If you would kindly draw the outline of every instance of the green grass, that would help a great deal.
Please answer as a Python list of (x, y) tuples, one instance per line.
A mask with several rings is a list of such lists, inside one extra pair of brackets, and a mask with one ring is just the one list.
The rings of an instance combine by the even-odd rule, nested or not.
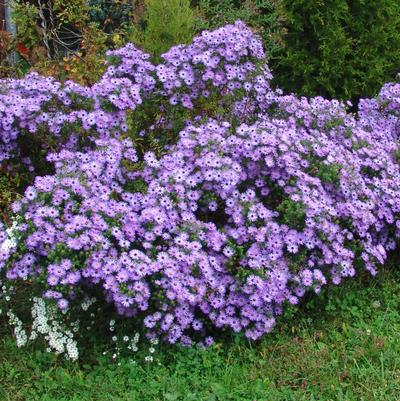
[(103, 356), (97, 357), (91, 362), (70, 363), (32, 347), (17, 349), (10, 335), (4, 335), (0, 342), (0, 401), (126, 401), (130, 400), (147, 401), (230, 401), (289, 401), (293, 400), (350, 401), (383, 401), (400, 400), (400, 273), (387, 270), (373, 279), (358, 279), (346, 284), (342, 287), (329, 289), (320, 296), (309, 301), (296, 312), (289, 312), (274, 332), (258, 344), (237, 340), (227, 340), (205, 351), (194, 349), (180, 349), (163, 346), (157, 350), (158, 363), (148, 364), (144, 363), (132, 364), (127, 360), (120, 360), (121, 364), (112, 364)]

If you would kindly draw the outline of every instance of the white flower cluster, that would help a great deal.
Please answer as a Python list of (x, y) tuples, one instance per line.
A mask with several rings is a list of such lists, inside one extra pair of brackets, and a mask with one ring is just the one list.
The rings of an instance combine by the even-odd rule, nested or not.
[[(43, 299), (34, 297), (33, 299), (32, 316), (33, 320), (30, 338), (32, 340), (36, 339), (39, 334), (43, 335), (48, 344), (48, 352), (54, 351), (57, 354), (65, 354), (68, 359), (77, 360), (79, 355), (77, 344), (74, 339), (72, 331), (64, 328), (64, 325), (56, 319), (57, 311), (55, 307), (47, 305)], [(78, 323), (76, 322), (72, 324), (73, 330)]]
[(155, 352), (156, 351), (155, 346), (158, 345), (159, 341), (157, 338), (155, 338), (150, 340), (151, 345), (148, 350), (149, 351), (149, 355), (146, 356), (145, 359), (146, 362), (152, 362), (154, 361), (154, 357), (153, 355)]
[(81, 306), (82, 310), (87, 311), (91, 305), (92, 305), (96, 302), (96, 298), (94, 297), (91, 298), (87, 297), (86, 299), (82, 301)]
[(18, 227), (18, 224), (14, 220), (12, 224), (9, 228), (8, 227), (5, 231), (7, 236), (6, 237), (3, 242), (1, 242), (0, 246), (0, 250), (8, 252), (16, 248), (17, 244), (17, 242), (15, 236), (15, 232)]
[(26, 332), (23, 328), (23, 324), (21, 320), (14, 313), (11, 309), (7, 312), (8, 321), (9, 319), (9, 324), (14, 327), (14, 334), (16, 339), (16, 343), (17, 347), (21, 347), (26, 345), (28, 341), (28, 338)]
[[(0, 295), (0, 300), (4, 300), (3, 299), (7, 302), (9, 302), (11, 299), (11, 295), (14, 291), (14, 286), (11, 286), (7, 287), (6, 285), (2, 285)], [(2, 284), (1, 280), (0, 282), (0, 286)], [(0, 313), (1, 315), (1, 311)]]
[[(14, 329), (14, 334), (16, 341), (17, 347), (21, 347), (27, 344), (28, 338), (26, 332), (23, 328), (23, 323), (13, 311), (12, 309), (7, 307), (8, 310), (6, 314), (8, 318), (8, 322)], [(14, 288), (13, 286), (7, 287), (6, 285), (2, 285), (0, 293), (0, 300), (4, 301), (8, 304), (11, 300), (11, 295), (13, 294)], [(0, 315), (4, 312), (0, 307)], [(1, 281), (0, 284), (1, 286)]]
[[(116, 362), (121, 355), (131, 354), (131, 363), (137, 363), (133, 358), (135, 353), (139, 352), (139, 343), (141, 338), (139, 333), (135, 332), (132, 336), (126, 335), (120, 335), (114, 334), (111, 339), (114, 345), (111, 351), (111, 357), (112, 361)], [(149, 355), (145, 356), (144, 360), (147, 362), (153, 362), (154, 360), (155, 346), (159, 344), (159, 340), (156, 338), (154, 339), (150, 339)], [(116, 331), (116, 320), (109, 320), (109, 329), (112, 333)], [(102, 355), (107, 355), (109, 351), (105, 351)], [(126, 332), (126, 328), (124, 331)]]
[[(138, 345), (140, 338), (140, 337), (139, 333), (135, 333), (135, 335), (131, 338), (127, 348), (131, 351), (133, 352), (137, 352), (138, 350)], [(129, 337), (128, 336), (124, 336), (123, 341), (127, 342), (129, 341)]]
[[(17, 347), (25, 346), (29, 341), (33, 341), (40, 336), (44, 338), (48, 345), (47, 351), (65, 355), (67, 359), (77, 360), (79, 355), (77, 344), (73, 336), (73, 332), (79, 331), (79, 321), (75, 321), (70, 324), (72, 330), (66, 329), (65, 324), (56, 319), (58, 315), (57, 308), (53, 305), (48, 305), (44, 299), (35, 297), (32, 301), (33, 303), (31, 310), (32, 320), (31, 330), (29, 336), (23, 326), (23, 322), (8, 305), (12, 303), (11, 295), (13, 294), (14, 288), (3, 285), (0, 292), (0, 300), (5, 307), (7, 311), (8, 322), (13, 329)], [(0, 307), (0, 315), (2, 311)]]
[[(47, 351), (65, 355), (66, 359), (77, 360), (79, 355), (77, 343), (73, 334), (81, 331), (79, 319), (66, 324), (55, 304), (49, 304), (45, 299), (38, 297), (31, 298), (32, 303), (31, 312), (32, 319), (29, 334), (23, 327), (23, 322), (15, 313), (11, 306), (13, 300), (14, 288), (13, 286), (8, 287), (4, 285), (0, 289), (0, 306), (4, 306), (9, 324), (13, 327), (17, 346), (21, 347), (38, 338), (43, 338), (47, 344)], [(135, 332), (131, 335), (126, 335), (126, 328), (122, 328), (122, 333), (118, 334), (117, 325), (115, 320), (109, 320), (109, 332), (113, 332), (112, 341), (113, 345), (110, 351), (112, 361), (116, 362), (122, 355), (131, 354), (131, 363), (136, 363), (133, 357), (139, 350), (139, 344), (141, 337), (139, 333)], [(149, 340), (150, 344), (148, 351), (148, 355), (143, 359), (147, 362), (154, 362), (155, 347), (159, 344), (159, 340), (155, 338)], [(80, 304), (82, 310), (87, 311), (96, 302), (96, 298), (88, 298)], [(89, 320), (86, 324), (88, 330), (93, 328), (95, 320)], [(102, 313), (102, 308), (98, 307), (94, 312), (98, 313)], [(90, 317), (94, 319), (96, 313), (91, 312)], [(109, 352), (107, 351), (102, 354), (106, 356)], [(3, 313), (0, 307), (0, 315)]]

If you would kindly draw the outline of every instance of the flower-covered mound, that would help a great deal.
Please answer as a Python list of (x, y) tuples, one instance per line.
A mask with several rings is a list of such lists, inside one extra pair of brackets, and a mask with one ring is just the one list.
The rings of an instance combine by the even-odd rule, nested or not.
[[(241, 21), (212, 32), (205, 32), (190, 44), (176, 46), (162, 56), (164, 62), (154, 66), (146, 55), (130, 44), (109, 52), (109, 66), (100, 81), (88, 89), (69, 82), (62, 84), (34, 73), (21, 80), (7, 80), (0, 83), (0, 158), (4, 163), (18, 155), (19, 137), (45, 131), (57, 142), (46, 155), (54, 173), (35, 177), (22, 198), (12, 204), (12, 224), (0, 229), (0, 269), (6, 283), (21, 280), (35, 283), (39, 296), (65, 313), (73, 310), (94, 291), (100, 291), (105, 301), (113, 305), (118, 314), (135, 321), (153, 341), (158, 337), (170, 342), (211, 344), (210, 334), (225, 330), (256, 339), (269, 332), (286, 304), (297, 304), (308, 291), (318, 292), (328, 283), (337, 284), (365, 269), (374, 275), (396, 246), (400, 231), (399, 103), (400, 84), (386, 84), (377, 98), (361, 100), (358, 115), (349, 114), (345, 105), (335, 100), (298, 98), (270, 88), (271, 77), (259, 39)], [(168, 143), (159, 155), (143, 149), (129, 124), (133, 112), (150, 103), (155, 119), (140, 127), (140, 136), (153, 137), (156, 128), (163, 135), (174, 131), (176, 140)], [(219, 112), (207, 117), (207, 100)], [(173, 120), (178, 116), (184, 120), (183, 128)], [(164, 110), (176, 110), (163, 116)]]

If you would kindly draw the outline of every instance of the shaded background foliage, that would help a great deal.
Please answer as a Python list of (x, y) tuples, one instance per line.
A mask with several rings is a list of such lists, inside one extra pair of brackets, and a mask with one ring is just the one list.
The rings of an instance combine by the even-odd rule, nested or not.
[(309, 96), (321, 95), (330, 98), (350, 99), (355, 103), (361, 98), (374, 96), (383, 83), (394, 79), (400, 65), (400, 3), (396, 0), (371, 1), (359, 0), (331, 0), (327, 1), (315, 0), (282, 0), (280, 9), (285, 17), (286, 32), (284, 38), (285, 46), (273, 53), (272, 66), (275, 73), (276, 83), (284, 89)]
[(186, 0), (145, 0), (143, 4), (144, 6), (143, 11), (141, 15), (135, 15), (139, 22), (128, 25), (126, 36), (127, 40), (132, 42), (143, 48), (149, 53), (153, 55), (158, 55), (167, 51), (172, 45), (180, 43), (189, 43), (193, 37), (194, 27), (194, 12), (190, 6), (190, 2)]

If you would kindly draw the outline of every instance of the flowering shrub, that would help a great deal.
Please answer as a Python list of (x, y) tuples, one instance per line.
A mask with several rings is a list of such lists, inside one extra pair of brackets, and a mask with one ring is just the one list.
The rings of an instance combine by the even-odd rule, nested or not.
[(254, 35), (244, 24), (237, 22), (234, 26), (230, 25), (211, 32), (205, 31), (188, 46), (182, 45), (172, 47), (168, 52), (161, 56), (166, 62), (157, 66), (157, 76), (170, 98), (170, 103), (175, 104), (181, 102), (183, 106), (189, 108), (193, 107), (192, 100), (198, 98), (200, 94), (208, 98), (211, 88), (218, 88), (219, 94), (243, 88), (250, 74), (256, 67), (252, 60), (260, 60), (265, 57), (261, 42)]
[(201, 97), (209, 97), (211, 88), (218, 88), (219, 95), (244, 87), (248, 90), (252, 85), (244, 83), (256, 69), (256, 61), (264, 57), (261, 44), (255, 35), (242, 23), (238, 22), (208, 34), (204, 33), (188, 46), (176, 46), (162, 56), (166, 62), (154, 67), (148, 60), (148, 55), (136, 49), (131, 43), (120, 49), (107, 52), (110, 64), (100, 81), (91, 87), (83, 87), (71, 81), (62, 84), (51, 78), (43, 77), (35, 73), (28, 74), (24, 79), (13, 79), (3, 80), (0, 84), (0, 161), (9, 159), (16, 148), (16, 140), (23, 133), (36, 133), (41, 128), (56, 136), (65, 133), (69, 139), (71, 132), (78, 134), (85, 132), (91, 134), (113, 136), (115, 130), (126, 131), (126, 111), (133, 112), (145, 99), (154, 98), (152, 102), (160, 103), (166, 97), (173, 106), (179, 102), (186, 108), (192, 108), (194, 99)]
[[(271, 75), (263, 60), (264, 56), (259, 40), (242, 22), (210, 32), (205, 32), (188, 46), (176, 46), (162, 56), (164, 62), (154, 67), (148, 56), (130, 45), (109, 53), (109, 65), (101, 80), (88, 89), (70, 82), (64, 84), (33, 74), (22, 80), (4, 80), (1, 97), (3, 161), (11, 157), (20, 134), (37, 132), (39, 128), (61, 139), (47, 155), (47, 161), (53, 165), (53, 173), (35, 178), (22, 197), (12, 204), (12, 225), (0, 228), (0, 269), (6, 281), (24, 280), (35, 283), (36, 295), (69, 316), (92, 291), (100, 291), (104, 299), (115, 307), (117, 314), (136, 322), (153, 342), (160, 338), (172, 343), (208, 345), (212, 342), (211, 332), (224, 329), (255, 339), (270, 331), (286, 303), (297, 304), (307, 291), (319, 292), (326, 283), (338, 284), (364, 268), (374, 275), (395, 247), (400, 231), (398, 216), (400, 210), (399, 125), (399, 85), (387, 84), (376, 99), (363, 100), (357, 117), (348, 113), (345, 104), (320, 98), (298, 98), (270, 88)], [(159, 132), (179, 131), (175, 142), (169, 142), (158, 155), (140, 147), (136, 133), (128, 124), (142, 104), (154, 106), (153, 114), (156, 120), (140, 127), (139, 136), (151, 136), (157, 124)], [(201, 101), (214, 98), (218, 112), (211, 118), (203, 113)], [(174, 126), (176, 114), (158, 115), (175, 106), (184, 122), (182, 130)]]
[[(41, 127), (55, 136), (66, 136), (69, 140), (71, 134), (80, 132), (80, 128), (86, 131), (96, 131), (98, 135), (109, 134), (117, 127), (124, 129), (124, 111), (127, 107), (134, 108), (141, 103), (138, 85), (129, 80), (116, 78), (108, 84), (103, 80), (91, 88), (82, 87), (70, 80), (62, 85), (51, 78), (42, 77), (35, 73), (30, 73), (25, 79), (19, 80), (13, 79), (5, 80), (0, 87), (0, 115), (1, 119), (0, 134), (0, 161), (12, 158), (12, 152), (16, 150), (16, 140), (21, 133), (37, 133)], [(112, 111), (106, 111), (103, 104), (108, 101), (114, 107)], [(54, 139), (50, 135), (50, 140)], [(119, 96), (114, 95), (117, 92)]]
[[(273, 316), (281, 311), (281, 305), (285, 300), (295, 304), (308, 288), (318, 291), (329, 280), (338, 285), (343, 277), (350, 277), (356, 274), (355, 266), (362, 264), (374, 275), (377, 265), (385, 261), (387, 251), (394, 248), (396, 242), (387, 234), (394, 217), (387, 208), (399, 194), (398, 187), (387, 202), (382, 193), (379, 179), (372, 179), (362, 172), (365, 167), (375, 168), (371, 160), (361, 161), (342, 143), (345, 139), (326, 134), (322, 129), (307, 129), (298, 125), (295, 119), (265, 118), (250, 126), (242, 124), (232, 132), (228, 123), (219, 124), (212, 121), (199, 127), (190, 126), (182, 132), (180, 140), (150, 173), (145, 169), (146, 178), (153, 186), (155, 182), (165, 191), (160, 195), (175, 198), (186, 227), (191, 227), (187, 235), (198, 241), (206, 255), (213, 255), (215, 271), (210, 280), (218, 288), (217, 301), (203, 297), (202, 304), (207, 300), (209, 305), (200, 307), (211, 319), (216, 326), (229, 326), (235, 331), (245, 330), (248, 337), (257, 338), (269, 330), (273, 322)], [(191, 274), (203, 280), (206, 287), (210, 278), (193, 263)], [(399, 179), (399, 168), (392, 163), (389, 168), (391, 185)], [(207, 223), (196, 235), (191, 231), (194, 226), (201, 227), (198, 222)], [(389, 175), (385, 167), (383, 173), (388, 181)], [(320, 103), (323, 99), (315, 99), (312, 105)]]

